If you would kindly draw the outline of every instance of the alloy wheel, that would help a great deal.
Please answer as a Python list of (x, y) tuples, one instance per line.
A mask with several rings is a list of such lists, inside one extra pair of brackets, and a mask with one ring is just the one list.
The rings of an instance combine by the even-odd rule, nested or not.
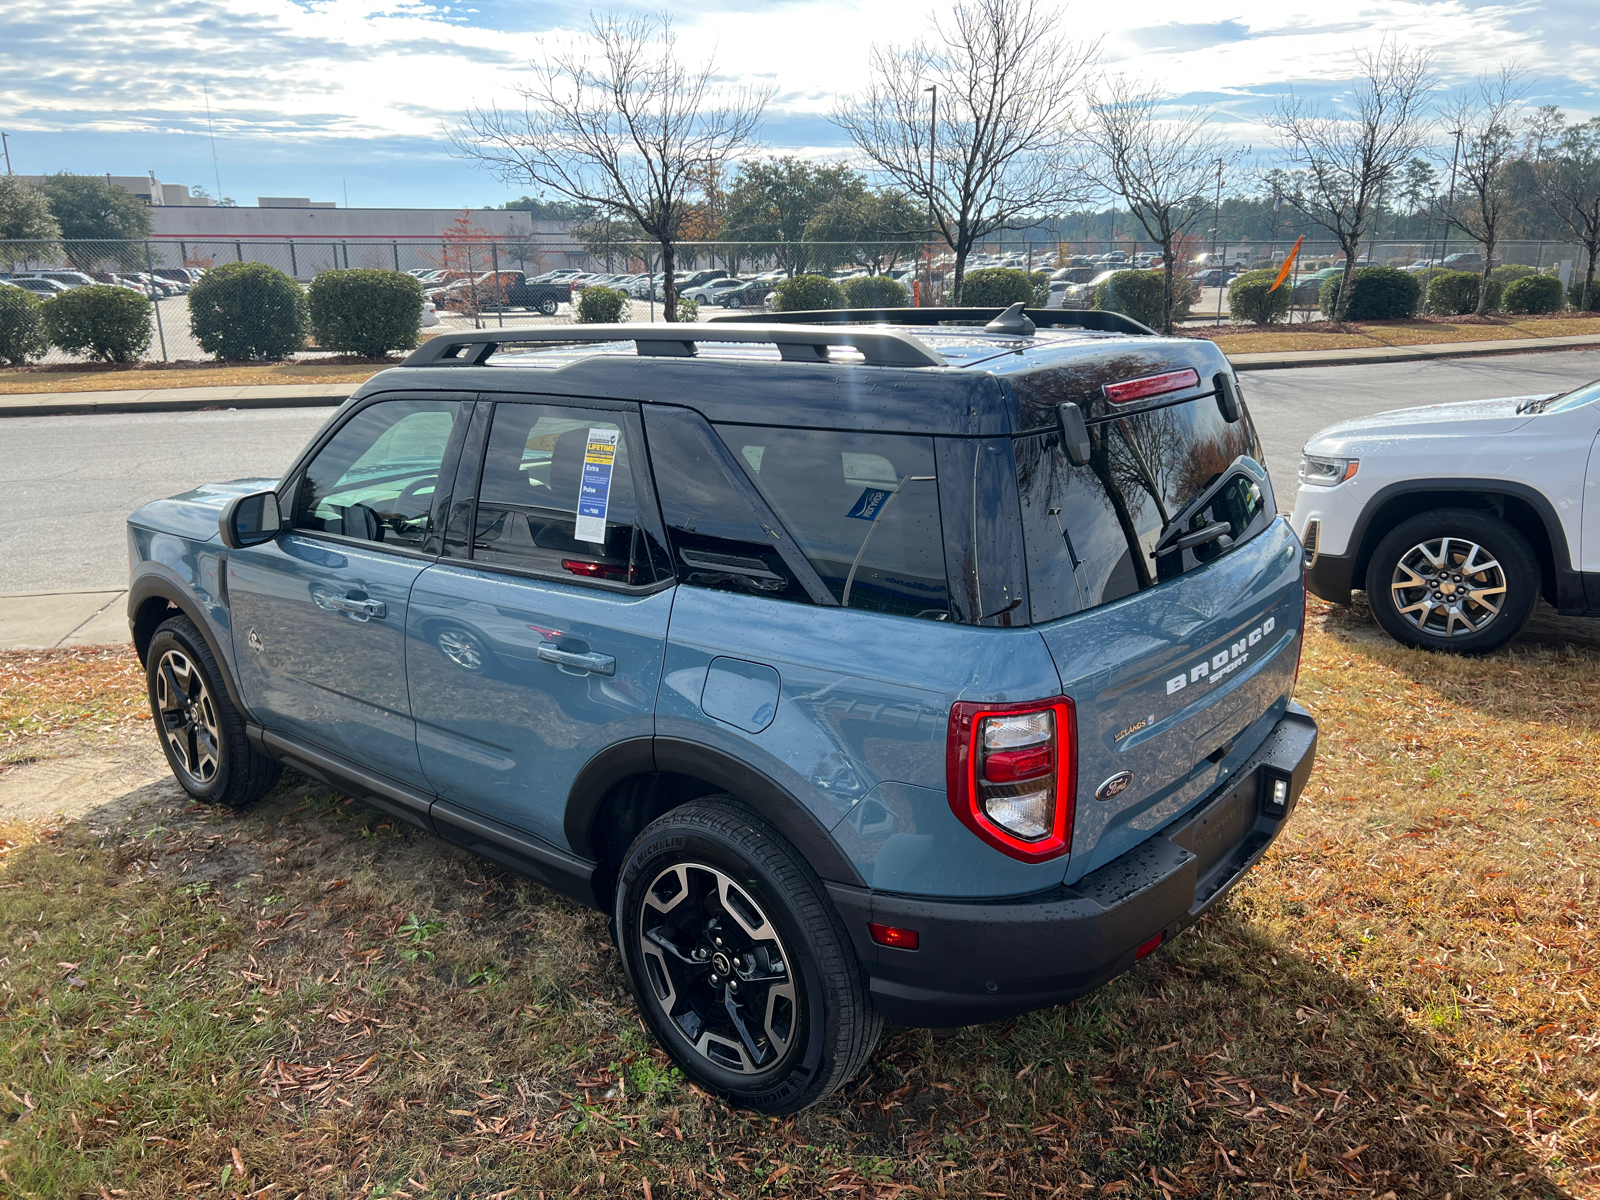
[(1500, 562), (1480, 545), (1466, 538), (1444, 536), (1420, 542), (1400, 556), (1391, 575), (1391, 596), (1397, 613), (1419, 631), (1443, 638), (1464, 637), (1479, 633), (1498, 617), (1505, 602), (1508, 581)]
[(798, 990), (788, 953), (773, 923), (743, 887), (721, 870), (701, 863), (680, 863), (661, 871), (644, 892), (637, 928), (638, 943), (650, 992), (667, 1018), (694, 1051), (724, 1071), (755, 1075), (775, 1068), (795, 1043), (800, 1024)]
[(163, 735), (171, 749), (175, 762), (195, 785), (205, 787), (215, 779), (220, 765), (220, 729), (215, 700), (201, 672), (191, 657), (180, 650), (170, 649), (161, 656), (156, 673), (156, 702)]

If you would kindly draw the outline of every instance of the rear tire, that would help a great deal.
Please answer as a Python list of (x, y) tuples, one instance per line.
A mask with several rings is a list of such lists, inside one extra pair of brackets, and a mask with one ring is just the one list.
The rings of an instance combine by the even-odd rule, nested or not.
[(228, 696), (220, 666), (193, 622), (184, 615), (165, 620), (154, 633), (146, 655), (148, 692), (152, 715), (168, 762), (179, 784), (194, 800), (237, 808), (252, 804), (270, 791), (281, 775), (281, 765), (256, 750), (245, 734), (245, 721)]
[(688, 1076), (737, 1105), (772, 1115), (794, 1113), (825, 1098), (859, 1071), (875, 1047), (883, 1022), (868, 996), (854, 947), (818, 877), (785, 840), (753, 811), (730, 796), (713, 796), (674, 809), (645, 828), (627, 851), (618, 877), (614, 926), (629, 986), (655, 1036)]
[(1399, 524), (1379, 542), (1368, 565), (1365, 587), (1375, 619), (1394, 639), (1412, 647), (1478, 655), (1496, 649), (1518, 634), (1531, 615), (1543, 579), (1538, 559), (1524, 537), (1510, 524), (1491, 513), (1470, 509), (1441, 509), (1417, 515)]

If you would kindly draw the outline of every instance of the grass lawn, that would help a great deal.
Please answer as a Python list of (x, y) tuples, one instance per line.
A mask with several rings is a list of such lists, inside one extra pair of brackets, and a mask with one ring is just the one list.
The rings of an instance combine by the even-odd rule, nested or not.
[[(1338, 349), (1518, 339), (1525, 340), (1582, 335), (1600, 335), (1600, 317), (1522, 317), (1494, 316), (1483, 321), (1464, 320), (1459, 323), (1441, 319), (1363, 323), (1332, 330), (1302, 329), (1284, 325), (1263, 328), (1225, 326), (1226, 331), (1242, 327), (1243, 332), (1223, 332), (1211, 339), (1227, 354)], [(1187, 333), (1207, 336), (1200, 327), (1189, 327)]]
[[(1299, 694), (1323, 724), (1318, 768), (1289, 828), (1260, 868), (1200, 924), (1092, 997), (1004, 1023), (951, 1031), (888, 1030), (870, 1067), (844, 1093), (791, 1120), (741, 1115), (685, 1083), (642, 1030), (598, 916), (298, 777), (243, 815), (188, 806), (170, 784), (153, 784), (67, 823), (0, 828), (0, 1195), (51, 1197), (647, 1197), (1314, 1197), (1600, 1197), (1600, 989), (1595, 988), (1595, 890), (1600, 874), (1600, 651), (1524, 645), (1473, 661), (1404, 651), (1357, 617), (1314, 601)], [(126, 650), (0, 655), (0, 732), (8, 762), (57, 751), (74, 736), (149, 735)]]
[(313, 384), (348, 383), (353, 387), (385, 367), (368, 359), (343, 363), (336, 359), (269, 364), (215, 364), (205, 363), (46, 367), (0, 368), (0, 396), (46, 392), (70, 392), (275, 384)]

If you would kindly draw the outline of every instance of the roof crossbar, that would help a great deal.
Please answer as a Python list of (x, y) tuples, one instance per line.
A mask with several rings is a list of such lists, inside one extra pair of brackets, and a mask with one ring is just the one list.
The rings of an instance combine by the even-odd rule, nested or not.
[[(883, 323), (896, 325), (936, 326), (954, 323), (982, 326), (1007, 314), (1010, 310), (994, 307), (923, 307), (826, 310), (721, 315), (709, 318), (711, 324), (750, 322), (817, 325)], [(1039, 328), (1077, 328), (1100, 332), (1153, 336), (1154, 330), (1123, 314), (1101, 310), (1073, 310), (1026, 308), (1020, 314)]]
[(734, 327), (692, 323), (604, 324), (468, 331), (434, 336), (403, 360), (406, 367), (480, 366), (502, 346), (633, 341), (640, 356), (695, 357), (698, 344), (775, 344), (786, 361), (828, 363), (828, 347), (847, 346), (859, 351), (868, 366), (926, 367), (947, 365), (944, 358), (913, 336), (897, 331), (844, 328), (795, 327), (788, 324), (744, 324)]

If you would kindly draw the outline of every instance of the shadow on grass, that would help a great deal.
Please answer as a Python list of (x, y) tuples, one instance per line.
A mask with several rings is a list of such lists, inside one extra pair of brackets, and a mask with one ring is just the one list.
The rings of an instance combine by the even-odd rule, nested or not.
[(950, 1031), (888, 1030), (870, 1067), (841, 1094), (787, 1121), (740, 1114), (689, 1086), (648, 1038), (624, 990), (603, 917), (292, 775), (266, 801), (243, 815), (188, 806), (169, 782), (140, 789), (36, 841), (18, 829), (0, 875), (0, 926), (5, 930), (0, 1167), (15, 1195), (237, 1196), (562, 1195), (897, 1195), (908, 1186), (940, 1196), (1560, 1196), (1461, 1069), (1372, 995), (1264, 938), (1248, 923), (1249, 889), (1128, 975), (1087, 999), (1000, 1024)]

